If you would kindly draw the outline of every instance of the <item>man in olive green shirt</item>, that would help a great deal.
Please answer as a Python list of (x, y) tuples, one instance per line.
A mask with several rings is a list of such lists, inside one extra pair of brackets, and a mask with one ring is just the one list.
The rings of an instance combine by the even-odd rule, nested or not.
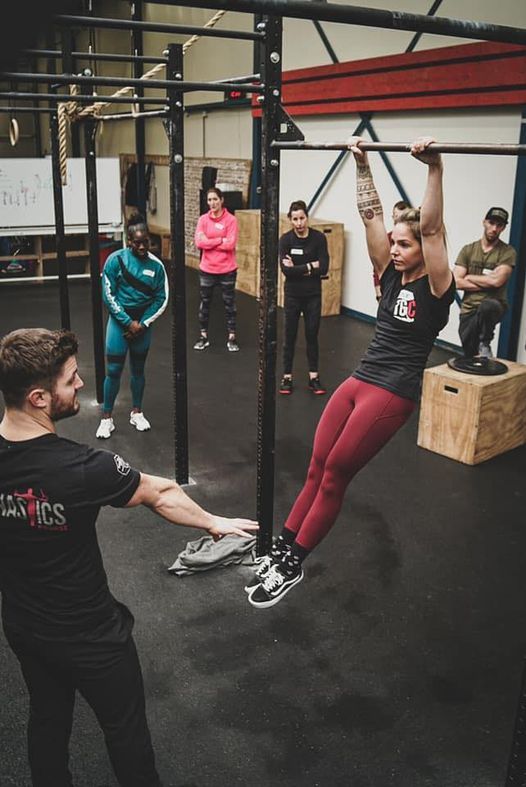
[(494, 336), (495, 327), (502, 318), (507, 308), (506, 292), (507, 284), (516, 260), (516, 250), (499, 239), (508, 222), (508, 211), (499, 207), (491, 207), (487, 213), (483, 222), (483, 234), (481, 239), (465, 246), (461, 249), (455, 264), (454, 273), (457, 289), (464, 291), (460, 317), (459, 332), (465, 357), (479, 356), (492, 358), (491, 343)]

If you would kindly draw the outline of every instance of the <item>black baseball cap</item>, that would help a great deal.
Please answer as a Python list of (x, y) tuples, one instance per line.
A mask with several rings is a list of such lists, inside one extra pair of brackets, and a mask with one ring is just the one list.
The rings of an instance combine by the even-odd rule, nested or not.
[(488, 211), (485, 217), (485, 220), (493, 220), (504, 224), (508, 224), (509, 214), (504, 208), (498, 207), (491, 207)]

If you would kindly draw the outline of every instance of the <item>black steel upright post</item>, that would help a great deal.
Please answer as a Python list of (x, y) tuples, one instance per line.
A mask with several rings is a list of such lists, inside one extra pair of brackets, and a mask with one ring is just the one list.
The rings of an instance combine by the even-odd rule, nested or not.
[(52, 163), (52, 170), (56, 243), (56, 250), (58, 271), (61, 327), (68, 330), (71, 328), (67, 271), (67, 261), (65, 237), (65, 230), (63, 196), (60, 164), (58, 115), (56, 107), (50, 116), (50, 128)]
[[(52, 158), (52, 172), (54, 207), (56, 232), (56, 249), (59, 283), (59, 294), (61, 321), (62, 328), (70, 329), (70, 321), (69, 298), (67, 278), (67, 263), (65, 237), (65, 228), (62, 183), (60, 168), (59, 137), (57, 102), (53, 102), (50, 108), (54, 110), (50, 116), (50, 139)], [(49, 57), (47, 66), (54, 71), (56, 66), (55, 61)], [(58, 86), (52, 84), (49, 90), (53, 93), (57, 91)]]
[(282, 20), (278, 17), (266, 16), (264, 20), (266, 34), (260, 73), (264, 86), (263, 102), (261, 166), (262, 178), (260, 258), (261, 259), (259, 317), (259, 360), (257, 462), (257, 518), (260, 526), (257, 542), (258, 555), (269, 551), (272, 539), (275, 459), (276, 364), (277, 338), (277, 298), (280, 152), (271, 146), (271, 142), (278, 137), (279, 129), (279, 112), (281, 97)]
[[(502, 321), (499, 333), (498, 352), (498, 357), (513, 360), (517, 360), (526, 278), (526, 155), (518, 157), (517, 163), (511, 220), (509, 242), (517, 250), (517, 263), (514, 268), (508, 284), (507, 296), (509, 301), (509, 307)], [(526, 145), (526, 107), (522, 107), (519, 144)]]
[[(189, 479), (188, 458), (188, 405), (187, 382), (186, 327), (185, 238), (184, 183), (184, 115), (183, 92), (171, 87), (167, 92), (169, 104), (169, 116), (165, 124), (169, 145), (169, 178), (171, 253), (170, 276), (171, 294), (174, 403), (175, 477), (178, 484), (187, 484)], [(170, 44), (168, 50), (167, 78), (171, 80), (183, 80), (183, 54), (182, 45)]]
[[(137, 198), (137, 207), (142, 214), (146, 219), (146, 203), (147, 197), (146, 193), (145, 172), (145, 121), (141, 118), (136, 118), (135, 123), (135, 142), (137, 163), (136, 170)], [(141, 29), (134, 28), (131, 33), (133, 55), (143, 56), (143, 33)], [(142, 10), (142, 0), (133, 0), (131, 7), (132, 21), (142, 21), (143, 17)], [(143, 64), (141, 60), (135, 59), (133, 66), (133, 78), (141, 78), (143, 74)], [(145, 96), (143, 88), (136, 88), (135, 93), (141, 97)]]
[[(61, 34), (62, 38), (62, 59), (63, 73), (70, 75), (75, 73), (75, 61), (72, 54), (74, 47), (74, 37), (72, 29), (63, 29)], [(71, 135), (71, 148), (72, 156), (77, 158), (80, 157), (80, 131), (78, 123), (72, 123), (70, 127)]]
[[(39, 112), (37, 111), (33, 114), (33, 118), (35, 145), (35, 157), (43, 157), (42, 144), (42, 134), (40, 116)], [(31, 68), (35, 71), (37, 68), (37, 62), (34, 58), (30, 59)], [(37, 100), (35, 109), (40, 109), (40, 106)], [(38, 86), (34, 84), (33, 89), (37, 92), (38, 90)]]
[(526, 783), (526, 659), (523, 663), (523, 671), (518, 703), (513, 734), (512, 744), (505, 787), (523, 787)]
[[(252, 117), (252, 167), (249, 197), (249, 208), (254, 209), (260, 208), (261, 204), (261, 117)], [(258, 73), (262, 61), (263, 53), (261, 40), (253, 43), (253, 69), (254, 73)], [(254, 14), (254, 28), (258, 31), (258, 25), (263, 24), (263, 16), (260, 14)]]
[(96, 163), (95, 139), (97, 128), (97, 121), (91, 118), (83, 120), (84, 128), (84, 147), (85, 153), (89, 249), (92, 311), (92, 327), (95, 371), (96, 397), (100, 404), (103, 400), (103, 388), (105, 372), (102, 311), (102, 304), (101, 281), (99, 263), (99, 240)]

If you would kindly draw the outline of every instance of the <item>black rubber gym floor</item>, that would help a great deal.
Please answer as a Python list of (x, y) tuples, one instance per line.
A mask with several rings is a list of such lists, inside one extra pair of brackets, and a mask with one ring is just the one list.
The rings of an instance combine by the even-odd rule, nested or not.
[[(306, 580), (273, 609), (254, 610), (242, 589), (251, 569), (234, 566), (180, 579), (166, 571), (186, 542), (200, 536), (197, 531), (170, 526), (146, 510), (104, 510), (99, 519), (99, 535), (112, 592), (132, 609), (136, 619), (135, 636), (143, 667), (149, 718), (159, 768), (165, 787), (503, 787), (526, 646), (525, 496), (526, 446), (472, 468), (416, 447), (418, 413), (352, 483), (335, 528), (306, 563)], [(188, 493), (205, 507), (220, 514), (254, 516), (257, 397), (257, 304), (250, 296), (238, 295), (240, 354), (227, 353), (221, 300), (214, 301), (211, 331), (212, 346), (201, 354), (190, 349), (197, 336), (197, 274), (188, 270), (190, 468), (195, 484)], [(130, 397), (126, 375), (115, 411), (116, 432), (102, 447), (117, 451), (142, 470), (174, 476), (170, 315), (165, 314), (157, 324), (148, 366), (144, 411), (153, 424), (151, 432), (139, 434), (128, 424)], [(307, 391), (304, 340), (299, 337), (296, 359), (296, 391), (277, 402), (275, 522), (278, 530), (303, 481), (315, 426), (326, 400)], [(27, 698), (16, 660), (0, 634), (1, 787), (26, 787), (30, 785), (25, 746)], [(80, 369), (85, 381), (80, 415), (58, 425), (61, 434), (94, 445), (98, 415), (94, 393), (89, 288), (84, 282), (71, 285), (72, 327), (81, 337)], [(331, 391), (352, 371), (372, 335), (372, 326), (343, 316), (323, 319), (320, 337), (322, 379)], [(71, 744), (71, 765), (76, 787), (115, 786), (101, 733), (90, 709), (79, 698)], [(0, 287), (0, 333), (23, 326), (59, 327), (58, 286)], [(442, 363), (449, 354), (434, 349), (429, 364)]]

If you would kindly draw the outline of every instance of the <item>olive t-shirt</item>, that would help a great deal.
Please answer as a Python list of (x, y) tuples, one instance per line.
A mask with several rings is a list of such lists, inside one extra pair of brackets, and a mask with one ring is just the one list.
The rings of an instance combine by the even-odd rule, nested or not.
[[(516, 261), (516, 252), (514, 248), (499, 239), (494, 247), (488, 252), (484, 252), (480, 240), (464, 246), (461, 250), (455, 264), (466, 268), (467, 273), (480, 276), (490, 274), (499, 266), (504, 264), (513, 267)], [(502, 303), (503, 307), (507, 307), (506, 291), (508, 282), (499, 288), (489, 287), (485, 290), (465, 291), (461, 307), (461, 313), (465, 314), (477, 308), (484, 299), (490, 296)]]

